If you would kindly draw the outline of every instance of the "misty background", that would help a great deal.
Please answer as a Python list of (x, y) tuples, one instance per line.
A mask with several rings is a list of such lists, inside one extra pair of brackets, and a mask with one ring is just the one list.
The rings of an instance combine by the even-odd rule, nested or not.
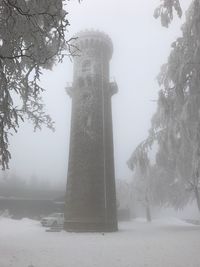
[[(120, 0), (116, 1), (112, 0), (86, 0), (81, 2), (81, 4), (74, 0), (67, 4), (66, 9), (69, 13), (68, 18), (71, 25), (68, 29), (68, 38), (70, 38), (75, 34), (81, 30), (94, 28), (105, 32), (111, 37), (114, 47), (114, 51), (110, 66), (110, 76), (111, 80), (115, 79), (119, 88), (118, 94), (113, 96), (112, 100), (114, 145), (115, 157), (115, 171), (117, 179), (131, 179), (132, 173), (128, 168), (126, 163), (134, 149), (147, 135), (150, 124), (151, 118), (156, 108), (157, 93), (159, 89), (156, 79), (162, 64), (166, 62), (172, 42), (181, 34), (180, 27), (184, 20), (185, 16), (180, 20), (175, 18), (169, 29), (162, 27), (159, 22), (153, 18), (154, 9), (158, 6), (160, 0)], [(52, 71), (45, 71), (41, 80), (41, 84), (46, 90), (43, 95), (46, 112), (50, 114), (55, 123), (56, 132), (53, 132), (44, 127), (41, 131), (33, 132), (33, 126), (27, 122), (22, 124), (17, 133), (11, 138), (10, 148), (12, 156), (10, 163), (10, 170), (0, 173), (2, 176), (11, 175), (16, 175), (25, 180), (36, 179), (56, 185), (66, 185), (70, 131), (71, 109), (71, 100), (66, 93), (65, 88), (67, 84), (72, 82), (73, 64), (67, 57), (64, 62), (54, 67)], [(188, 5), (189, 1), (184, 1), (184, 10)]]

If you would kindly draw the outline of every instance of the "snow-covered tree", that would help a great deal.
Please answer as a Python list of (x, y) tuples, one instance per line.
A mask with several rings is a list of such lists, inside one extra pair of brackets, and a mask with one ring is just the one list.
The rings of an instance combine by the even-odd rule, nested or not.
[(140, 201), (143, 205), (145, 208), (147, 221), (150, 222), (151, 220), (151, 212), (150, 208), (151, 204), (151, 166), (150, 161), (148, 155), (148, 148), (145, 143), (142, 143), (137, 147), (128, 163), (129, 168), (133, 170), (136, 169), (132, 189), (136, 199)]
[(165, 143), (168, 150), (175, 163), (175, 172), (176, 178), (181, 179), (186, 187), (192, 189), (195, 194), (199, 210), (200, 210), (199, 188), (200, 184), (199, 171), (200, 173), (200, 100), (200, 0), (194, 0), (188, 10), (186, 16), (186, 21), (182, 28), (182, 36), (175, 41), (172, 45), (172, 50), (167, 63), (162, 68), (158, 79), (161, 90), (158, 105), (158, 109), (152, 124), (152, 130), (155, 132), (162, 128), (164, 130), (161, 136), (166, 135)]
[(123, 179), (117, 179), (116, 182), (116, 192), (118, 208), (121, 209), (128, 209), (130, 208), (131, 192), (130, 183), (127, 181)]
[[(160, 87), (157, 110), (152, 119), (152, 122), (148, 137), (135, 151), (129, 162), (132, 167), (136, 161), (139, 162), (142, 154), (137, 152), (141, 150), (146, 153), (146, 161), (148, 161), (148, 151), (155, 141), (158, 145), (158, 150), (156, 158), (156, 163), (168, 182), (169, 191), (172, 186), (178, 190), (175, 202), (183, 203), (190, 199), (188, 193), (191, 189), (197, 201), (198, 207), (200, 211), (200, 198), (199, 194), (200, 180), (200, 0), (193, 0), (186, 14), (186, 21), (182, 28), (182, 35), (176, 41), (172, 43), (172, 49), (167, 63), (162, 66), (158, 79)], [(168, 0), (164, 0), (159, 8), (155, 12), (156, 17), (161, 16), (161, 21), (167, 27), (173, 17), (173, 7), (181, 17), (181, 9), (178, 1)]]
[(8, 163), (11, 156), (8, 148), (9, 144), (9, 135), (16, 131), (19, 126), (19, 122), (27, 118), (33, 122), (35, 129), (40, 127), (44, 124), (53, 129), (53, 124), (51, 119), (43, 110), (43, 104), (41, 98), (41, 93), (43, 90), (40, 85), (40, 77), (43, 69), (46, 68), (50, 69), (55, 62), (60, 62), (66, 54), (70, 55), (70, 40), (67, 40), (65, 35), (66, 29), (69, 24), (63, 0), (2, 0), (0, 3), (0, 165), (3, 169), (8, 168)]
[(160, 18), (163, 26), (168, 27), (170, 23), (173, 20), (174, 14), (175, 11), (180, 18), (182, 15), (182, 11), (179, 0), (160, 0), (161, 4), (155, 9), (154, 16), (156, 18)]

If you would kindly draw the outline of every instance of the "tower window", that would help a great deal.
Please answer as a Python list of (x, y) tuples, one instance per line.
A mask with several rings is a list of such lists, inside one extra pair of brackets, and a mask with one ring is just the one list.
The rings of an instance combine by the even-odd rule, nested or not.
[(87, 72), (91, 70), (91, 61), (89, 60), (85, 60), (82, 65), (82, 72)]
[(78, 83), (79, 87), (83, 87), (84, 85), (84, 79), (80, 77), (78, 80)]
[(90, 86), (92, 85), (92, 80), (90, 76), (87, 76), (86, 79), (87, 85)]

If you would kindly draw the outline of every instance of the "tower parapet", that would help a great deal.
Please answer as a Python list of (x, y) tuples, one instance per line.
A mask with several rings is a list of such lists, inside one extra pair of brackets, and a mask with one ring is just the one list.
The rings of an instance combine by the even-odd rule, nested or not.
[(104, 51), (108, 57), (109, 58), (111, 58), (113, 51), (113, 46), (111, 38), (106, 34), (103, 32), (91, 30), (84, 30), (86, 31), (81, 31), (77, 33), (78, 39), (75, 40), (77, 46), (80, 50), (89, 49), (91, 49), (90, 50), (94, 48), (99, 49)]

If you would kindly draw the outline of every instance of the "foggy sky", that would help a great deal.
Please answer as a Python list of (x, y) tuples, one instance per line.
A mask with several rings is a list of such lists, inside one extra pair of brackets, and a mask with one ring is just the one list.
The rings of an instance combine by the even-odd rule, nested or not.
[[(156, 108), (156, 102), (152, 101), (157, 99), (157, 93), (159, 89), (155, 78), (158, 74), (161, 65), (166, 62), (170, 49), (170, 45), (174, 39), (180, 35), (180, 26), (181, 22), (177, 18), (172, 24), (169, 29), (162, 28), (159, 21), (153, 18), (153, 12), (160, 0), (84, 0), (80, 5), (77, 0), (73, 0), (65, 7), (69, 12), (69, 18), (71, 25), (68, 29), (68, 37), (81, 30), (94, 28), (103, 31), (110, 35), (114, 46), (114, 51), (110, 67), (111, 79), (114, 78), (118, 84), (119, 90), (118, 94), (113, 96), (112, 100), (114, 133), (115, 165), (116, 178), (126, 179), (132, 175), (127, 166), (126, 163), (134, 149), (147, 135), (151, 118)], [(22, 125), (17, 135), (12, 136), (11, 145), (12, 159), (10, 163), (10, 173), (14, 173), (28, 180), (33, 174), (40, 179), (47, 179), (53, 181), (66, 181), (69, 144), (71, 105), (71, 101), (64, 90), (68, 82), (72, 82), (72, 69), (73, 65), (68, 58), (63, 63), (53, 68), (53, 71), (46, 71), (41, 81), (46, 90), (44, 94), (44, 101), (46, 105), (46, 110), (52, 117), (56, 124), (56, 132), (54, 133), (47, 129), (33, 133), (33, 127), (27, 123)]]

